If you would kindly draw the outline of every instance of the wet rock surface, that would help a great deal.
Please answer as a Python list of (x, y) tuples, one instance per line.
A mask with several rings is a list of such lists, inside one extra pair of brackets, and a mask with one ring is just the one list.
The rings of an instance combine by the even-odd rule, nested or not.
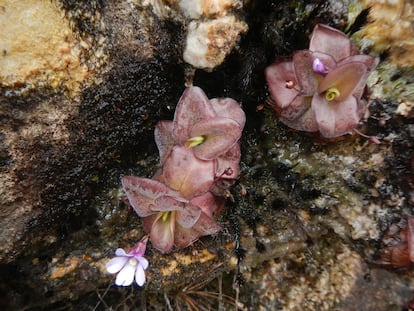
[[(128, 309), (167, 310), (197, 307), (273, 310), (403, 310), (413, 298), (410, 267), (399, 267), (383, 256), (384, 236), (389, 238), (392, 225), (404, 226), (405, 219), (413, 213), (412, 155), (413, 151), (412, 104), (413, 100), (412, 65), (396, 63), (394, 57), (387, 57), (383, 45), (376, 48), (377, 36), (365, 48), (381, 53), (381, 63), (369, 81), (371, 92), (370, 117), (359, 130), (382, 140), (378, 146), (355, 134), (332, 142), (291, 130), (279, 122), (266, 102), (267, 93), (262, 70), (277, 58), (308, 46), (308, 36), (317, 22), (345, 29), (349, 9), (364, 8), (364, 3), (308, 1), (289, 3), (251, 1), (235, 11), (249, 28), (231, 54), (211, 72), (196, 70), (192, 79), (210, 97), (229, 96), (240, 102), (248, 118), (242, 140), (241, 178), (231, 190), (219, 222), (224, 229), (216, 236), (204, 237), (189, 248), (163, 255), (150, 247), (146, 255), (150, 262), (145, 287), (116, 288), (104, 265), (112, 257), (117, 247), (128, 248), (143, 236), (141, 221), (123, 199), (119, 176), (127, 173), (150, 178), (157, 169), (157, 152), (153, 137), (154, 126), (158, 120), (171, 119), (185, 84), (188, 66), (182, 59), (187, 24), (162, 1), (61, 1), (47, 3), (63, 22), (55, 26), (64, 27), (70, 35), (71, 64), (84, 64), (88, 70), (78, 79), (71, 70), (61, 70), (61, 58), (46, 66), (50, 73), (24, 78), (26, 85), (2, 82), (0, 104), (0, 173), (1, 213), (0, 250), (1, 306), (8, 310), (83, 310)], [(9, 23), (11, 4), (5, 3), (0, 12), (1, 23)], [(24, 1), (27, 10), (46, 4), (41, 1)], [(409, 46), (409, 38), (393, 38), (393, 43), (400, 41)], [(375, 29), (365, 28), (363, 38), (367, 39)], [(1, 62), (13, 56), (11, 48), (8, 55), (1, 54)], [(370, 14), (386, 12), (377, 7)], [(402, 2), (394, 6), (398, 16)], [(17, 59), (34, 57), (27, 53)]]

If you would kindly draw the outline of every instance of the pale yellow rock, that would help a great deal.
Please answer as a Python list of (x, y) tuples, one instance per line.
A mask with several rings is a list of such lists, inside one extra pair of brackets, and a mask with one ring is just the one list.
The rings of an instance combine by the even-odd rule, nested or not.
[(226, 15), (226, 13), (234, 8), (240, 8), (242, 4), (240, 0), (179, 0), (179, 6), (183, 14), (187, 17), (193, 19), (198, 19), (202, 16), (212, 16), (216, 15), (218, 16), (222, 16)]
[(363, 39), (363, 45), (367, 45), (379, 52), (385, 51), (389, 52), (391, 61), (397, 65), (410, 66), (414, 66), (414, 29), (413, 24), (414, 2), (409, 0), (360, 0), (362, 8), (371, 8), (370, 17), (370, 23), (359, 32)]
[(3, 86), (14, 88), (48, 85), (54, 88), (62, 88), (71, 93), (77, 91), (88, 74), (88, 67), (80, 62), (81, 48), (70, 27), (69, 22), (64, 16), (63, 12), (59, 10), (53, 1), (33, 0), (0, 0), (0, 80)]
[(228, 15), (220, 18), (208, 20), (204, 22), (197, 22), (193, 21), (189, 24), (186, 44), (183, 57), (186, 62), (197, 68), (208, 69), (212, 69), (222, 63), (227, 54), (231, 51), (236, 44), (240, 34), (248, 29), (247, 24), (239, 20), (234, 15)]

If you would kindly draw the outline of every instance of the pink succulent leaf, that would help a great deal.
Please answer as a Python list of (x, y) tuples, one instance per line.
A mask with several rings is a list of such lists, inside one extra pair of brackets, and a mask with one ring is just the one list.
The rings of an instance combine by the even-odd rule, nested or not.
[(195, 157), (192, 149), (185, 147), (175, 146), (166, 160), (164, 164), (163, 173), (164, 179), (168, 186), (175, 190), (179, 191), (181, 197), (187, 199), (191, 198), (200, 193), (208, 191), (214, 180), (215, 165), (214, 161), (207, 161), (201, 160)]
[(173, 121), (169, 121), (163, 120), (164, 121), (159, 121), (156, 126), (154, 132), (155, 141), (159, 151), (161, 163), (163, 163), (170, 152), (175, 142), (172, 136), (173, 128)]
[(233, 99), (231, 98), (214, 98), (210, 100), (210, 101), (217, 115), (223, 117), (227, 118), (232, 119), (237, 122), (240, 126), (242, 128), (244, 127), (246, 119), (244, 111), (241, 108), (239, 103)]
[(159, 213), (156, 213), (156, 214), (149, 215), (151, 216), (141, 218), (144, 230), (147, 234), (150, 234), (152, 227), (153, 224), (159, 215)]
[(223, 154), (217, 158), (217, 162), (216, 177), (228, 179), (237, 179), (240, 171), (239, 166), (240, 159), (241, 155), (240, 146), (237, 142), (229, 149)]
[(414, 216), (409, 216), (407, 222), (407, 235), (408, 251), (409, 257), (411, 262), (414, 262)]
[(161, 252), (165, 253), (169, 252), (172, 248), (174, 244), (175, 217), (175, 212), (170, 212), (170, 215), (165, 219), (163, 212), (159, 212), (155, 220), (152, 224), (151, 228), (150, 237), (152, 245)]
[(328, 26), (320, 24), (317, 24), (314, 29), (311, 37), (309, 50), (316, 51), (331, 55), (337, 62), (351, 55), (352, 47), (351, 41), (349, 39), (344, 33), (338, 30)]
[(318, 86), (320, 75), (315, 73), (313, 69), (313, 63), (315, 58), (310, 50), (303, 50), (302, 51), (298, 51), (294, 53), (293, 58), (294, 69), (297, 81), (299, 85), (298, 87), (302, 95), (308, 96), (313, 94), (316, 90)]
[[(286, 125), (291, 128), (301, 131), (312, 132), (317, 132), (318, 130), (318, 125), (314, 117), (314, 114), (311, 108), (311, 104), (310, 103), (305, 107), (308, 109), (303, 109), (297, 112), (301, 112), (297, 114), (296, 113), (296, 118), (292, 119), (293, 118), (287, 118), (283, 117), (287, 114), (284, 114), (280, 116), (280, 120)], [(307, 97), (305, 98), (306, 102), (311, 102), (313, 98), (311, 97)]]
[(350, 132), (358, 125), (359, 121), (358, 107), (356, 97), (350, 96), (346, 99), (342, 101), (333, 101), (329, 102), (322, 96), (315, 94), (312, 103), (312, 109), (320, 132), (325, 138), (337, 137)]
[(203, 214), (207, 215), (208, 217), (216, 219), (224, 206), (224, 198), (222, 197), (216, 196), (211, 193), (211, 192), (207, 192), (204, 194), (196, 197), (191, 200), (190, 203), (196, 206), (201, 209)]
[(364, 63), (353, 62), (351, 63), (347, 63), (341, 66), (336, 67), (336, 69), (328, 73), (319, 85), (318, 88), (318, 92), (321, 93), (332, 87), (336, 88), (340, 94), (334, 100), (340, 101), (345, 99), (352, 95), (355, 89), (366, 76), (367, 68)]
[(200, 235), (202, 236), (215, 234), (221, 230), (221, 226), (216, 222), (215, 218), (212, 218), (203, 213), (202, 213), (197, 223), (193, 226), (194, 230), (196, 230), (201, 233)]
[(187, 247), (197, 241), (201, 235), (198, 231), (193, 228), (185, 228), (179, 225), (178, 224), (175, 233), (174, 242), (175, 246), (181, 249)]
[(297, 96), (292, 102), (289, 106), (282, 110), (276, 110), (276, 111), (282, 120), (283, 119), (290, 120), (294, 122), (303, 115), (306, 111), (310, 109), (311, 101), (311, 97), (309, 96)]
[(379, 58), (367, 55), (366, 55), (360, 54), (362, 55), (354, 55), (347, 58), (338, 63), (338, 67), (348, 63), (362, 63), (366, 65), (366, 70), (364, 74), (361, 78), (359, 82), (352, 93), (358, 100), (362, 97), (366, 84), (368, 77), (378, 64), (379, 62)]
[(242, 130), (238, 123), (232, 119), (220, 117), (216, 117), (210, 119), (204, 120), (193, 126), (190, 132), (190, 137), (198, 137), (200, 136), (204, 138), (204, 142), (194, 147), (193, 147), (195, 156), (203, 160), (212, 160), (223, 154), (235, 144), (240, 138)]
[(190, 138), (189, 133), (190, 129), (196, 124), (202, 120), (211, 118), (216, 116), (216, 113), (206, 95), (201, 88), (193, 86), (186, 89), (182, 95), (177, 105), (173, 123), (173, 137), (176, 142), (181, 145), (185, 143)]
[(178, 201), (176, 197), (167, 196), (163, 196), (157, 199), (156, 199), (155, 203), (151, 208), (152, 211), (159, 212), (177, 211), (181, 211), (185, 208), (185, 203), (180, 200), (179, 199)]
[(166, 195), (174, 197), (179, 197), (179, 193), (171, 189), (162, 183), (158, 181), (150, 179), (133, 176), (123, 176), (122, 179), (122, 183), (124, 190), (131, 205), (140, 217), (144, 217), (148, 216), (153, 213), (152, 207), (155, 203), (155, 200), (161, 197)]
[(278, 62), (280, 63), (275, 63), (269, 66), (265, 69), (265, 74), (270, 93), (278, 109), (283, 109), (290, 105), (293, 100), (299, 95), (299, 91), (297, 89), (297, 82), (294, 70), (293, 62)]
[(177, 223), (181, 225), (182, 227), (186, 228), (190, 228), (196, 223), (199, 218), (201, 213), (201, 209), (197, 206), (191, 204), (187, 204), (185, 208), (182, 211), (177, 213), (176, 218)]

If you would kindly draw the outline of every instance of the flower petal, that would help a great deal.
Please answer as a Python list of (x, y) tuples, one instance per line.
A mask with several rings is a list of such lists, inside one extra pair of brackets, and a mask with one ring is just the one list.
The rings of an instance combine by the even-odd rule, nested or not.
[(193, 137), (202, 136), (205, 140), (204, 142), (194, 147), (194, 152), (195, 156), (202, 160), (212, 160), (223, 154), (235, 144), (240, 138), (242, 129), (238, 123), (232, 119), (219, 117), (204, 120), (193, 126), (190, 132), (190, 136)]
[(198, 194), (209, 190), (214, 180), (215, 165), (213, 161), (207, 161), (201, 160), (195, 157), (192, 149), (177, 146), (173, 148), (171, 153), (165, 162), (163, 170), (165, 181), (172, 189), (178, 190), (183, 198), (188, 199)]
[(201, 209), (197, 206), (191, 204), (187, 204), (185, 208), (180, 212), (177, 212), (176, 216), (176, 220), (179, 224), (185, 228), (190, 228), (196, 223), (199, 218), (201, 213)]
[(365, 82), (366, 80), (367, 67), (364, 63), (358, 62), (350, 62), (337, 67), (335, 70), (328, 73), (326, 77), (322, 80), (318, 87), (318, 93), (321, 93), (325, 91), (329, 88), (334, 87), (339, 90), (340, 95), (335, 98), (336, 101), (341, 101), (349, 97), (365, 78)]
[[(299, 93), (294, 86), (298, 84), (297, 83), (295, 74), (294, 69), (293, 62), (281, 62), (277, 63), (274, 63), (265, 69), (265, 74), (270, 93), (277, 106), (282, 109), (290, 105), (293, 100)], [(286, 83), (290, 80), (293, 84), (293, 87), (290, 88), (286, 87)]]
[(115, 281), (115, 284), (119, 286), (127, 286), (131, 285), (134, 279), (136, 267), (138, 267), (127, 263), (124, 267), (118, 274)]
[(143, 283), (144, 285), (146, 279), (145, 277), (145, 273), (143, 268), (139, 263), (137, 267), (136, 266), (135, 276), (135, 280), (138, 286), (143, 286)]
[(158, 181), (151, 179), (143, 178), (135, 176), (123, 176), (122, 179), (122, 184), (125, 192), (131, 205), (140, 217), (146, 217), (155, 212), (152, 209), (156, 199), (161, 197), (165, 195), (173, 196), (179, 196), (178, 192), (173, 190), (162, 183)]
[(171, 214), (167, 220), (163, 220), (163, 213), (159, 212), (156, 219), (152, 224), (150, 236), (151, 242), (153, 246), (161, 252), (165, 253), (170, 251), (174, 244), (175, 215), (175, 212), (171, 212)]
[(127, 256), (127, 253), (123, 250), (125, 249), (119, 248), (115, 251), (116, 256)]
[(193, 86), (186, 89), (183, 93), (176, 107), (173, 125), (173, 137), (177, 143), (182, 145), (190, 138), (189, 133), (190, 129), (196, 124), (202, 120), (217, 116), (209, 100), (201, 88)]
[(174, 141), (172, 136), (173, 128), (173, 123), (174, 122), (170, 121), (163, 120), (158, 122), (155, 128), (154, 133), (155, 141), (158, 148), (160, 157), (161, 163), (163, 163), (171, 150), (174, 144)]
[(244, 111), (241, 108), (239, 103), (233, 99), (231, 98), (214, 98), (210, 100), (210, 101), (217, 115), (223, 117), (227, 118), (232, 119), (237, 122), (240, 126), (242, 128), (244, 127), (246, 119)]
[(108, 272), (109, 273), (113, 274), (119, 272), (125, 265), (128, 262), (129, 258), (127, 257), (115, 257), (110, 260), (110, 261), (106, 263), (106, 268)]
[(148, 260), (146, 258), (142, 257), (136, 257), (136, 258), (139, 262), (139, 263), (145, 271), (148, 268), (149, 264)]
[(311, 37), (309, 50), (314, 51), (318, 51), (327, 54), (331, 55), (337, 62), (351, 55), (352, 47), (351, 41), (349, 39), (344, 33), (338, 30), (328, 26), (320, 24), (317, 24), (314, 29)]

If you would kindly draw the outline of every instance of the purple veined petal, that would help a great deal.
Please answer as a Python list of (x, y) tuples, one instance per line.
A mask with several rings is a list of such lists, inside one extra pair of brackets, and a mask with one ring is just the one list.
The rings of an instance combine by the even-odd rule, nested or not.
[(171, 153), (165, 162), (163, 170), (163, 175), (166, 183), (173, 189), (177, 190), (183, 198), (188, 199), (199, 193), (202, 193), (209, 190), (214, 180), (215, 165), (214, 161), (207, 161), (201, 160), (195, 157), (192, 149), (184, 147), (177, 146), (173, 148)]
[(365, 73), (361, 78), (359, 82), (356, 86), (352, 93), (358, 100), (362, 97), (366, 84), (368, 77), (378, 64), (379, 62), (379, 58), (368, 55), (364, 55), (362, 54), (360, 55), (354, 55), (346, 58), (339, 63), (338, 62), (338, 67), (339, 67), (345, 64), (350, 63), (356, 62), (363, 63), (366, 65), (367, 69)]
[(352, 47), (351, 41), (349, 39), (344, 33), (338, 30), (328, 26), (320, 24), (317, 24), (314, 29), (311, 37), (309, 50), (313, 51), (317, 51), (325, 53), (331, 55), (337, 62), (351, 55)]
[(319, 130), (322, 135), (327, 138), (337, 137), (343, 135), (352, 131), (358, 124), (360, 117), (358, 113), (358, 109), (357, 100), (352, 96), (342, 101), (327, 102), (324, 97), (317, 94), (315, 94), (312, 104), (312, 108), (315, 115), (315, 118), (318, 124)]
[[(274, 63), (265, 69), (265, 75), (271, 96), (275, 102), (278, 109), (283, 109), (290, 105), (293, 100), (299, 93), (297, 89), (297, 83), (295, 74), (294, 69), (293, 62), (281, 62), (277, 63)], [(291, 87), (287, 87), (287, 83), (291, 82)]]
[(233, 99), (231, 98), (214, 98), (210, 100), (210, 101), (215, 111), (218, 116), (227, 118), (232, 119), (237, 122), (240, 126), (242, 128), (244, 127), (246, 119), (244, 111), (241, 108), (239, 103)]
[(173, 122), (173, 138), (178, 144), (182, 145), (190, 138), (189, 133), (190, 129), (196, 124), (202, 120), (211, 118), (216, 116), (216, 113), (206, 95), (201, 88), (193, 86), (186, 89), (182, 95), (177, 105)]
[(109, 261), (107, 262), (106, 266), (107, 272), (113, 274), (119, 272), (127, 263), (129, 259), (128, 257), (114, 257)]
[(127, 286), (131, 285), (134, 279), (135, 275), (136, 265), (132, 265), (128, 263), (124, 266), (124, 267), (118, 274), (115, 281), (115, 284), (119, 286)]
[(152, 179), (143, 178), (135, 176), (123, 176), (122, 179), (122, 183), (124, 190), (131, 205), (140, 217), (146, 217), (154, 213), (152, 210), (152, 206), (154, 205), (156, 199), (165, 195), (174, 196), (179, 196), (178, 192), (173, 190), (167, 186), (160, 182)]
[(191, 204), (187, 204), (185, 208), (181, 211), (176, 213), (176, 220), (182, 227), (186, 228), (190, 228), (196, 223), (199, 218), (201, 213), (201, 209), (197, 206), (193, 205), (190, 203)]
[(197, 137), (199, 136), (204, 137), (204, 142), (194, 147), (193, 148), (195, 156), (202, 160), (212, 160), (223, 154), (228, 150), (240, 139), (242, 130), (237, 122), (228, 118), (217, 117), (201, 121), (192, 128), (190, 132), (190, 137)]
[(155, 141), (158, 148), (160, 157), (161, 163), (163, 163), (166, 157), (167, 157), (171, 150), (175, 142), (174, 141), (172, 136), (173, 128), (173, 121), (169, 121), (163, 120), (164, 121), (159, 121), (156, 126), (154, 132)]
[(127, 253), (123, 250), (125, 249), (119, 248), (117, 248), (115, 252), (115, 255), (118, 256), (127, 256)]
[(328, 89), (334, 87), (339, 91), (339, 95), (334, 99), (337, 101), (341, 101), (347, 98), (352, 95), (354, 91), (360, 83), (366, 76), (367, 71), (367, 67), (364, 63), (358, 62), (350, 62), (337, 67), (336, 69), (328, 73), (326, 77), (322, 80), (318, 87), (318, 94), (322, 93)]
[(175, 216), (175, 212), (169, 212), (170, 214), (166, 218), (163, 212), (159, 212), (155, 220), (152, 224), (150, 236), (151, 242), (153, 246), (161, 252), (165, 253), (169, 252), (172, 248), (174, 244), (174, 237), (175, 221), (176, 223)]
[(138, 260), (140, 265), (141, 265), (144, 270), (146, 270), (148, 268), (149, 264), (148, 260), (146, 258), (142, 257), (137, 257), (136, 259)]
[(138, 265), (135, 272), (135, 280), (138, 286), (140, 286), (140, 287), (144, 285), (146, 279), (145, 277), (145, 273), (143, 267), (140, 265)]

